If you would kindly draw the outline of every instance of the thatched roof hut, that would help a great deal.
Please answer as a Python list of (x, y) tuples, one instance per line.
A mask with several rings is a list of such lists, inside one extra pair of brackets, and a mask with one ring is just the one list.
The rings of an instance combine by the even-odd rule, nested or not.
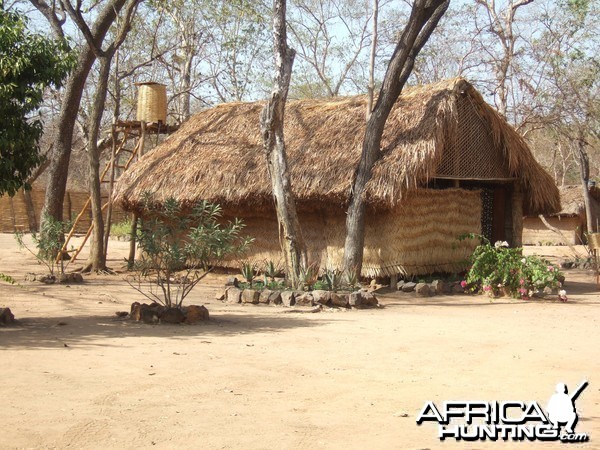
[[(426, 223), (433, 224), (451, 216), (467, 216), (475, 224), (480, 224), (489, 200), (480, 201), (482, 189), (505, 189), (502, 217), (496, 228), (512, 230), (512, 212), (525, 210), (529, 214), (548, 213), (560, 210), (559, 194), (552, 179), (536, 162), (523, 139), (490, 107), (467, 81), (461, 78), (406, 90), (390, 114), (382, 141), (381, 157), (374, 169), (366, 194), (369, 207), (382, 221), (385, 214), (406, 214), (407, 202), (420, 196), (430, 198), (422, 207), (437, 206), (438, 212), (425, 218), (419, 230), (420, 241), (448, 240), (448, 235), (439, 230), (433, 240), (422, 227)], [(258, 118), (264, 102), (225, 104), (197, 113), (163, 144), (145, 156), (123, 175), (116, 188), (116, 199), (129, 209), (137, 208), (145, 192), (152, 191), (158, 202), (172, 196), (187, 203), (201, 199), (220, 203), (227, 212), (247, 219), (259, 215), (268, 221), (277, 241), (270, 185), (265, 163)], [(344, 211), (353, 177), (360, 155), (365, 126), (366, 99), (361, 97), (291, 101), (286, 108), (285, 135), (293, 188), (304, 222), (309, 223), (308, 215), (329, 211), (343, 231)], [(367, 274), (431, 271), (446, 268), (449, 263), (429, 264), (424, 254), (421, 269), (410, 269), (399, 261), (385, 267), (365, 261)], [(456, 214), (444, 209), (448, 202), (443, 197), (444, 188), (464, 188), (455, 197)], [(516, 219), (518, 232), (514, 233), (516, 244), (520, 241), (520, 219)], [(465, 231), (482, 231), (470, 224)], [(468, 198), (473, 205), (458, 205)], [(413, 208), (410, 215), (421, 214)], [(397, 222), (396, 230), (405, 226)], [(453, 225), (450, 232), (459, 232)], [(386, 240), (398, 240), (394, 235)]]
[[(556, 213), (550, 214), (545, 218), (548, 223), (554, 230), (548, 228), (538, 216), (529, 216), (524, 219), (523, 232), (523, 245), (543, 245), (547, 244), (558, 245), (577, 245), (584, 242), (583, 235), (587, 230), (586, 212), (581, 185), (566, 185), (559, 188), (562, 209)], [(589, 187), (592, 206), (592, 223), (596, 224), (600, 219), (600, 189), (596, 187)], [(559, 235), (555, 230), (561, 231)]]

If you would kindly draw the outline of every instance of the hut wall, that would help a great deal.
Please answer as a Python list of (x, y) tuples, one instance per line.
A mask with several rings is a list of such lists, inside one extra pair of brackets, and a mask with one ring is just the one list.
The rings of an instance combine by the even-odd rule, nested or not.
[(538, 217), (525, 217), (523, 224), (523, 245), (581, 245), (582, 231), (584, 225), (583, 220), (580, 216), (556, 216), (554, 217), (545, 217), (550, 225), (560, 230), (562, 234), (561, 236), (553, 231), (548, 229)]
[[(467, 232), (481, 233), (481, 209), (480, 190), (449, 189), (445, 190), (422, 190), (403, 201), (401, 206), (391, 211), (368, 214), (365, 233), (365, 248), (362, 275), (369, 277), (384, 276), (399, 273), (410, 275), (429, 274), (437, 271), (450, 272), (463, 270), (466, 258), (472, 253), (474, 243), (466, 241), (458, 242), (456, 237)], [(308, 250), (309, 261), (319, 263), (322, 269), (341, 269), (343, 260), (343, 248), (345, 236), (345, 210), (324, 209), (320, 211), (304, 212), (300, 210), (301, 222), (305, 240), (310, 246)], [(256, 239), (245, 259), (261, 266), (268, 260), (283, 263), (279, 245), (279, 240), (274, 212), (270, 211), (270, 216), (266, 212), (241, 215), (246, 225), (244, 233)], [(225, 262), (228, 267), (239, 268), (239, 260)]]

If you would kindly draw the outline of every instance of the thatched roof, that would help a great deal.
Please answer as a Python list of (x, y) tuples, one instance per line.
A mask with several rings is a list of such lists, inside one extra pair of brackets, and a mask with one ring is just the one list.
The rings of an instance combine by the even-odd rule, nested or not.
[[(396, 205), (407, 191), (422, 186), (434, 176), (445, 151), (458, 134), (457, 98), (466, 98), (473, 107), (478, 121), (485, 124), (496, 149), (503, 156), (508, 176), (518, 180), (524, 190), (525, 210), (531, 213), (550, 213), (560, 210), (559, 193), (552, 179), (535, 160), (523, 139), (489, 106), (469, 83), (460, 78), (405, 91), (389, 116), (382, 142), (382, 155), (375, 167), (366, 193), (369, 204), (376, 208), (390, 208)], [(146, 155), (122, 176), (116, 187), (115, 198), (127, 208), (136, 208), (145, 192), (153, 192), (157, 201), (173, 196), (182, 201), (208, 200), (230, 206), (272, 204), (270, 183), (266, 168), (259, 123), (263, 102), (223, 104), (196, 114), (165, 142)], [(346, 203), (354, 172), (360, 156), (365, 126), (366, 99), (362, 97), (291, 101), (286, 107), (285, 138), (294, 194), (301, 203), (320, 202), (341, 205)]]
[[(581, 185), (567, 185), (559, 187), (562, 209), (554, 215), (559, 216), (585, 216), (585, 207)], [(599, 199), (600, 201), (600, 189), (593, 187), (589, 189), (592, 203), (592, 210), (594, 214), (598, 214), (600, 211)]]

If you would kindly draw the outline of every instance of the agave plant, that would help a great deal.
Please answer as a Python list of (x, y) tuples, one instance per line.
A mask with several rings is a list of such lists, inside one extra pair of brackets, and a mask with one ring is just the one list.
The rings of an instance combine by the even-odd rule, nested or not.
[(251, 289), (251, 287), (257, 273), (255, 265), (249, 262), (245, 261), (246, 262), (242, 262), (240, 270), (241, 274), (244, 278), (249, 284)]
[(263, 274), (271, 280), (271, 282), (274, 282), (276, 277), (281, 274), (282, 270), (279, 264), (274, 263), (271, 259), (265, 262), (265, 263), (263, 271)]
[(343, 276), (345, 284), (351, 289), (352, 289), (358, 286), (359, 282), (358, 273), (357, 275), (356, 270), (350, 269), (348, 269), (344, 271)]
[(319, 267), (318, 263), (314, 262), (306, 265), (302, 264), (300, 268), (299, 279), (301, 290), (306, 286), (310, 291), (318, 279)]
[(339, 289), (342, 281), (342, 272), (336, 269), (327, 269), (323, 276), (324, 280), (327, 284), (329, 290), (335, 292)]

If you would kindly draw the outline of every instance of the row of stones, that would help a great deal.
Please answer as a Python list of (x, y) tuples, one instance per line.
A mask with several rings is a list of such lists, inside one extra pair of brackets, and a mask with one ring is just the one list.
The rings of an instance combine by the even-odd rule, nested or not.
[(216, 299), (230, 303), (260, 304), (281, 305), (289, 307), (296, 306), (311, 306), (322, 305), (332, 307), (338, 307), (349, 308), (351, 307), (360, 308), (378, 307), (378, 301), (373, 293), (365, 291), (358, 291), (350, 293), (335, 293), (330, 291), (320, 290), (315, 290), (310, 292), (292, 291), (272, 291), (267, 289), (260, 291), (249, 289), (240, 289), (234, 286), (226, 287), (224, 291), (217, 293)]
[(446, 282), (443, 280), (435, 280), (430, 283), (417, 283), (404, 281), (400, 281), (397, 283), (396, 290), (408, 293), (414, 292), (418, 297), (429, 297), (437, 295), (444, 295), (461, 294), (465, 292), (460, 282)]

